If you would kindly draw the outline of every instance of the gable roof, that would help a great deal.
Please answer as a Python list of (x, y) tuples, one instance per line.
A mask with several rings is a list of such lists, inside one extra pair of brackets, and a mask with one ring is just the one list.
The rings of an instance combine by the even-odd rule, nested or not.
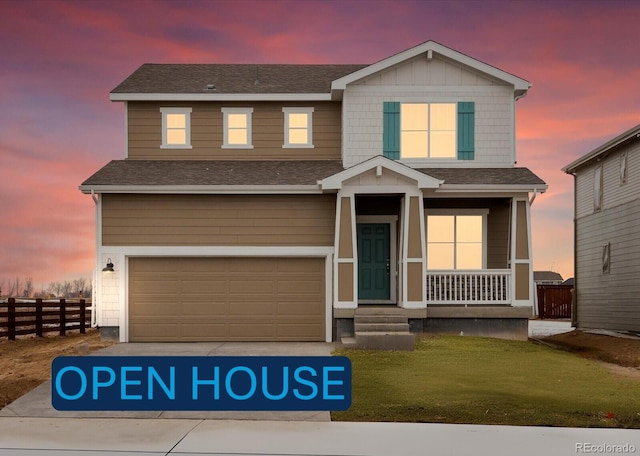
[(531, 85), (528, 81), (432, 41), (428, 41), (372, 64), (313, 64), (309, 65), (287, 64), (144, 64), (110, 92), (110, 100), (116, 101), (156, 100), (160, 101), (235, 100), (330, 100), (340, 99), (346, 85), (425, 53), (430, 59), (434, 52), (513, 86), (515, 97), (524, 96)]
[(640, 140), (640, 124), (639, 124), (610, 140), (561, 169), (566, 173), (571, 174), (578, 170), (580, 167), (616, 149), (630, 144)]
[(332, 90), (344, 90), (347, 84), (351, 83), (381, 71), (422, 54), (427, 54), (428, 59), (432, 58), (433, 53), (439, 54), (448, 58), (459, 62), (469, 67), (503, 81), (514, 86), (514, 89), (517, 97), (524, 95), (531, 86), (531, 83), (510, 73), (504, 71), (430, 40), (377, 62), (345, 76), (332, 82)]

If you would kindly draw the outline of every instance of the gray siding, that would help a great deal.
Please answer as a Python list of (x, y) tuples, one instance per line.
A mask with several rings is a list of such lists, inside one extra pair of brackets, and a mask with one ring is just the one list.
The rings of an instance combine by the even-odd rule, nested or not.
[[(629, 331), (640, 331), (640, 198), (627, 202), (578, 219), (576, 225), (577, 247), (576, 251), (577, 303), (577, 320), (579, 328), (596, 328)], [(603, 246), (610, 242), (610, 273), (603, 273), (602, 266)]]

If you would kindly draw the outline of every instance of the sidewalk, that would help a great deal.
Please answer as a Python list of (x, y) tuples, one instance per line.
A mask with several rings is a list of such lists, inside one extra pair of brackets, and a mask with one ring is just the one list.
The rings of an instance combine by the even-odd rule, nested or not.
[(468, 456), (475, 455), (510, 456), (563, 456), (579, 454), (632, 454), (640, 452), (640, 430), (626, 430), (491, 426), (403, 423), (289, 422), (155, 419), (86, 419), (0, 418), (0, 455), (31, 455), (56, 456), (65, 454), (82, 455), (99, 455), (116, 454), (120, 456), (191, 455), (277, 455), (388, 456), (392, 455), (409, 456), (442, 455)]

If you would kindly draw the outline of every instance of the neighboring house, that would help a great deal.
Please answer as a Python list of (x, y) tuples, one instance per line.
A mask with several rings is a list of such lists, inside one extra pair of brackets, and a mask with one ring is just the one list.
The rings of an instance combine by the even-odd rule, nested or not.
[(534, 302), (530, 209), (534, 194), (546, 191), (547, 185), (528, 169), (516, 166), (515, 104), (528, 92), (530, 82), (430, 41), (370, 65), (192, 65), (144, 64), (110, 93), (112, 101), (124, 102), (126, 131), (125, 159), (112, 161), (80, 185), (81, 192), (92, 195), (97, 207), (97, 270), (114, 269), (96, 274), (97, 326), (119, 334), (120, 341), (332, 341), (354, 332), (354, 317), (368, 306), (385, 306), (408, 318), (413, 332), (450, 332), (527, 338), (527, 324)]
[(636, 332), (640, 330), (640, 233), (640, 124), (623, 133), (563, 168), (563, 172), (574, 175), (575, 199), (575, 278), (575, 304), (574, 321), (578, 327)]
[(534, 283), (537, 285), (558, 285), (563, 284), (563, 279), (560, 273), (549, 271), (534, 271)]

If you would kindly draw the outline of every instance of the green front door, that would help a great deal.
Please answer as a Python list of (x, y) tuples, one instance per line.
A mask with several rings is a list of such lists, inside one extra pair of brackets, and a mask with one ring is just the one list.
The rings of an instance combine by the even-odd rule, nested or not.
[(363, 300), (390, 300), (390, 224), (378, 223), (357, 224), (358, 270), (358, 299)]

